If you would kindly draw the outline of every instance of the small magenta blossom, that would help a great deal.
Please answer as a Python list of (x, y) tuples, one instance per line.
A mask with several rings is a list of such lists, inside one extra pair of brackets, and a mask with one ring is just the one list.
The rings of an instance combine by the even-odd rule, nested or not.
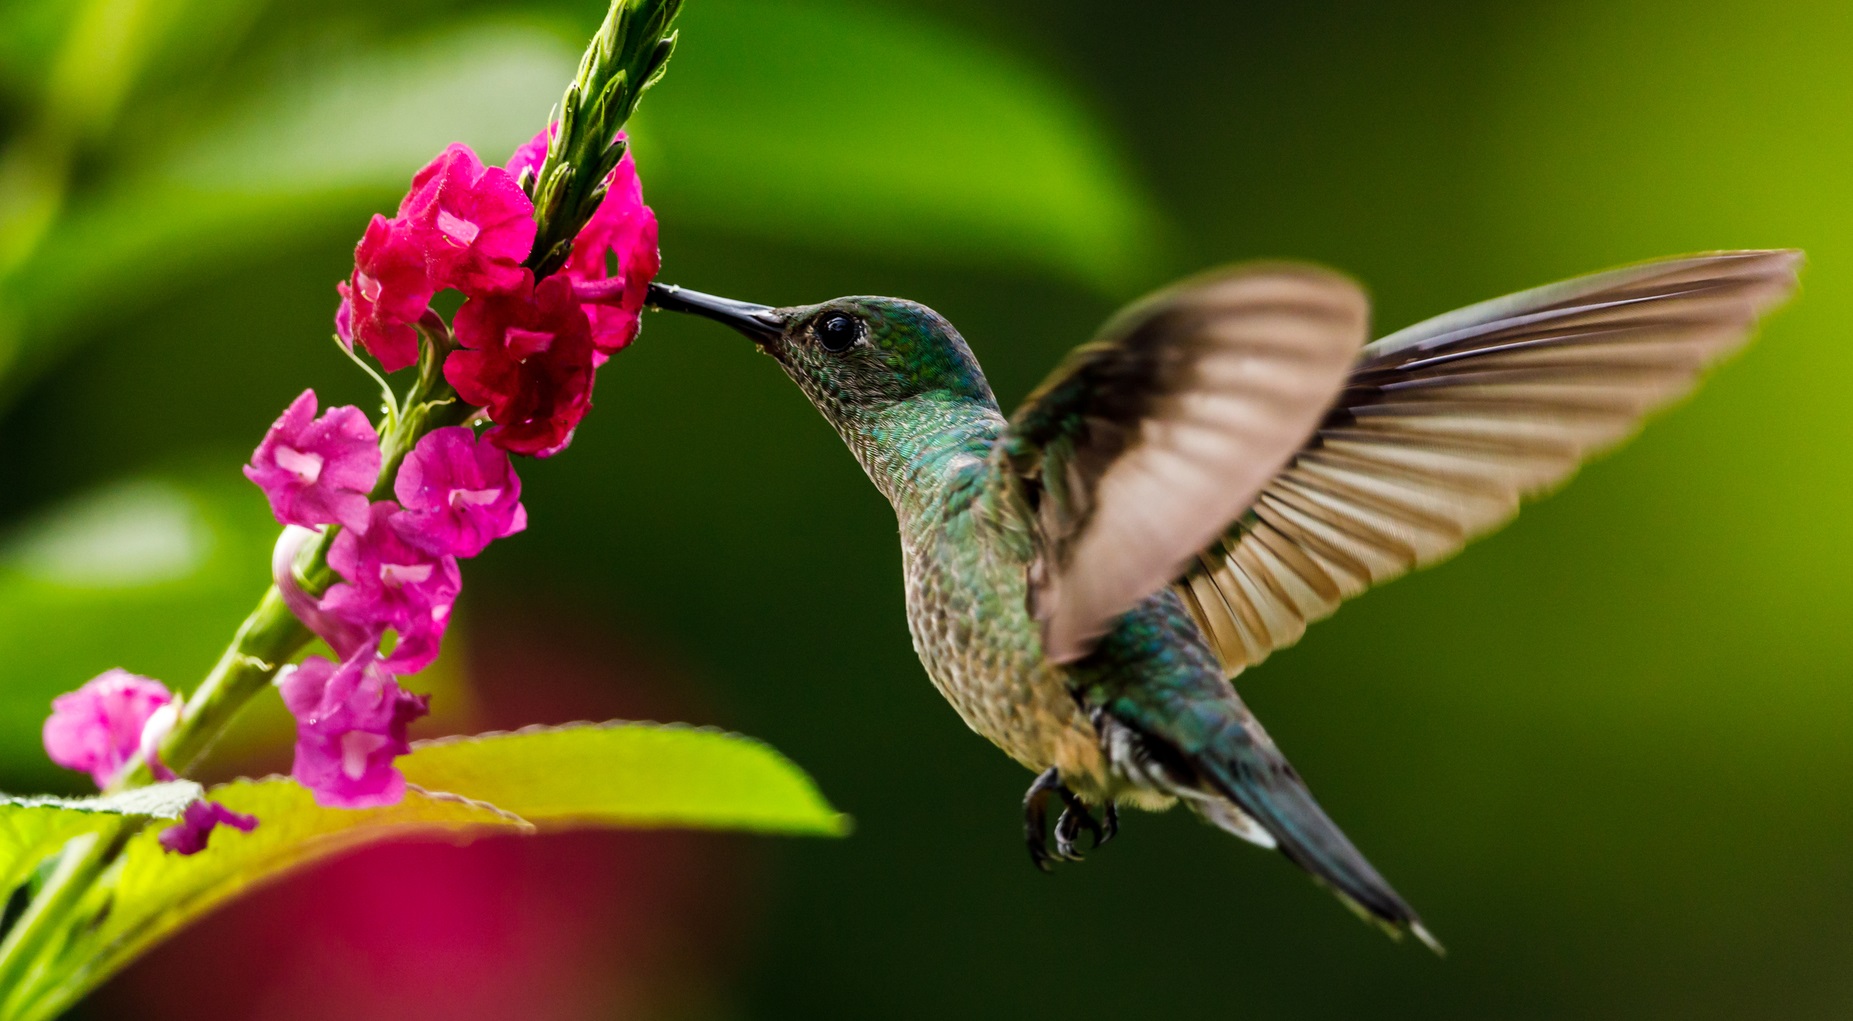
[[(52, 700), (52, 713), (43, 726), (42, 737), (49, 758), (60, 767), (88, 773), (99, 788), (105, 788), (144, 745), (144, 736), (152, 724), (158, 729), (171, 731), (176, 713), (161, 711), (175, 704), (176, 698), (161, 682), (113, 668), (72, 691)], [(165, 733), (153, 733), (147, 744), (151, 748)]]
[[(589, 317), (598, 365), (635, 340), (648, 287), (660, 269), (657, 220), (652, 209), (644, 203), (640, 179), (633, 156), (628, 150), (606, 181), (607, 193), (579, 234), (563, 269)], [(512, 173), (538, 172), (556, 125), (552, 125), (516, 151), (506, 168)]]
[(568, 446), (574, 430), (591, 406), (595, 352), (586, 315), (574, 299), (570, 282), (562, 275), (550, 276), (536, 285), (524, 269), (523, 285), (505, 294), (472, 298), (459, 310), (454, 325), (456, 340), (466, 349), (450, 353), (444, 366), (444, 375), (465, 401), (485, 408), (495, 425), (485, 433), (486, 439), (509, 452), (547, 458)]
[(356, 249), (355, 267), (348, 281), (336, 286), (342, 300), (336, 315), (337, 335), (351, 349), (356, 340), (390, 373), (417, 363), (420, 339), (413, 325), (422, 317), (438, 287), (428, 274), (426, 252), (418, 232), (401, 220), (374, 215)]
[(364, 629), (375, 645), (388, 628), (399, 637), (389, 666), (396, 673), (412, 673), (429, 665), (434, 658), (462, 583), (455, 556), (435, 555), (405, 541), (390, 521), (401, 509), (389, 500), (372, 505), (371, 524), (365, 534), (345, 530), (335, 538), (326, 561), (345, 581), (331, 586), (321, 600), (319, 610)]
[(163, 830), (158, 837), (159, 844), (170, 854), (193, 855), (206, 848), (212, 831), (221, 823), (248, 833), (257, 828), (258, 820), (254, 816), (235, 812), (215, 802), (202, 799), (189, 804), (184, 810), (180, 822)]
[(369, 651), (338, 664), (313, 655), (278, 681), (283, 701), (297, 720), (298, 734), (291, 776), (313, 792), (317, 805), (338, 808), (364, 808), (395, 804), (405, 795), (405, 777), (393, 766), (393, 759), (410, 751), (406, 733), (410, 723), (428, 713), (428, 698), (403, 692), (394, 678)]
[(481, 439), (465, 426), (440, 428), (421, 438), (402, 463), (395, 482), (395, 493), (404, 511), (391, 519), (401, 538), (434, 555), (477, 556), (491, 541), (522, 531), (526, 526), (526, 510), (520, 502), (520, 481), (506, 452)]
[(511, 173), (500, 167), (486, 167), (468, 146), (455, 142), (414, 177), (411, 191), (401, 203), (399, 215), (423, 249), (430, 278), (440, 287), (455, 287), (470, 296), (513, 288), (521, 282), (521, 262), (528, 257), (537, 231), (532, 204)]
[[(643, 203), (641, 185), (632, 156), (628, 152), (611, 175), (609, 193), (577, 237), (567, 269), (573, 273), (576, 294), (586, 307), (600, 361), (629, 345), (637, 336), (648, 287), (661, 268), (657, 221), (651, 208)], [(616, 273), (607, 273), (607, 254), (616, 268)], [(603, 282), (603, 288), (588, 287), (595, 282)]]
[(368, 493), (373, 487), (381, 466), (378, 435), (364, 413), (352, 406), (335, 407), (316, 418), (317, 400), (313, 390), (304, 390), (269, 429), (243, 473), (264, 492), (279, 523), (309, 527), (338, 523), (358, 533), (368, 530)]

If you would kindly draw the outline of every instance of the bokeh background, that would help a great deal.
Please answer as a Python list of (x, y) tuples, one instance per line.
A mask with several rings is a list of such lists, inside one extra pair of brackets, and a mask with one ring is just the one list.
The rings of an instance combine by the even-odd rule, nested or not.
[[(1853, 6), (1825, 0), (1564, 0), (1527, 4), (1050, 0), (689, 0), (679, 53), (634, 126), (647, 195), (661, 217), (666, 280), (771, 304), (890, 292), (929, 302), (962, 327), (1008, 405), (1119, 303), (1180, 273), (1251, 256), (1320, 259), (1368, 283), (1382, 332), (1468, 302), (1638, 258), (1733, 246), (1804, 246), (1812, 258), (1802, 298), (1688, 404), (1455, 562), (1367, 595), (1240, 684), (1330, 810), (1452, 948), (1444, 961), (1360, 925), (1288, 865), (1178, 815), (1128, 817), (1119, 843), (1050, 879), (1029, 870), (1016, 835), (1025, 773), (962, 726), (925, 681), (906, 636), (893, 519), (846, 453), (772, 365), (712, 325), (650, 316), (642, 341), (603, 370), (595, 411), (566, 456), (523, 468), (533, 528), (471, 564), (457, 647), (427, 681), (440, 709), (426, 733), (607, 717), (690, 720), (763, 737), (800, 762), (859, 827), (843, 842), (645, 833), (384, 848), (302, 874), (213, 916), (93, 997), (82, 1017), (395, 1018), (1238, 1016), (1294, 1018), (1839, 1018), (1853, 1011), (1853, 480), (1847, 388), (1853, 357)], [(390, 209), (414, 169), (455, 138), (499, 157), (539, 127), (603, 9), (596, 0), (264, 3), (254, 0), (0, 1), (0, 788), (78, 791), (42, 759), (36, 732), (52, 695), (116, 664), (190, 687), (261, 589), (273, 523), (237, 469), (278, 409), (307, 384), (332, 401), (369, 403), (368, 383), (330, 345), (333, 290), (368, 213)], [(226, 775), (285, 767), (285, 718), (257, 709), (218, 760)]]

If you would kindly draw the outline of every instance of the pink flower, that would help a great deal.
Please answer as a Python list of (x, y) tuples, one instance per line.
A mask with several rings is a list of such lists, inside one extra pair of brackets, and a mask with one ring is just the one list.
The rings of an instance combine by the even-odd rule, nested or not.
[(376, 648), (380, 637), (368, 629), (324, 611), (318, 598), (305, 589), (296, 571), (296, 565), (303, 551), (320, 539), (320, 533), (300, 526), (288, 526), (282, 531), (274, 547), (271, 566), (273, 583), (290, 612), (333, 650), (339, 658), (345, 658), (364, 648)]
[(166, 852), (190, 856), (206, 848), (211, 832), (222, 823), (248, 833), (257, 827), (258, 821), (254, 816), (234, 812), (217, 803), (201, 799), (190, 804), (184, 809), (180, 822), (163, 830), (158, 837), (158, 841)]
[(573, 298), (571, 286), (562, 274), (550, 277), (534, 286), (525, 270), (522, 285), (507, 294), (471, 298), (460, 310), (454, 323), (456, 340), (466, 349), (449, 354), (444, 367), (445, 376), (466, 402), (486, 408), (495, 425), (484, 438), (510, 452), (547, 457), (565, 448), (591, 404), (594, 352), (588, 319)]
[(515, 287), (521, 280), (520, 264), (530, 253), (536, 232), (532, 203), (509, 172), (500, 167), (485, 167), (469, 147), (455, 142), (414, 177), (411, 191), (401, 203), (399, 216), (411, 229), (423, 249), (430, 277), (441, 287), (456, 287), (471, 296)]
[(423, 314), (438, 287), (427, 273), (426, 254), (415, 232), (401, 221), (374, 215), (356, 249), (355, 269), (347, 282), (336, 285), (342, 300), (336, 316), (337, 335), (351, 348), (356, 339), (390, 373), (417, 363), (420, 339), (413, 325)]
[(391, 519), (404, 540), (435, 555), (476, 556), (492, 541), (523, 530), (526, 526), (526, 512), (520, 500), (520, 484), (506, 452), (478, 438), (468, 427), (457, 426), (438, 429), (421, 438), (399, 468), (394, 491), (405, 511)]
[(396, 673), (413, 673), (431, 664), (461, 585), (460, 570), (454, 556), (435, 555), (406, 542), (390, 522), (401, 509), (389, 500), (372, 504), (370, 526), (364, 534), (346, 530), (335, 538), (326, 561), (346, 581), (330, 586), (318, 608), (324, 613), (355, 625), (369, 635), (373, 646), (388, 628), (396, 632), (399, 639), (387, 667)]
[(352, 406), (336, 407), (316, 419), (317, 400), (313, 390), (305, 390), (270, 428), (244, 469), (245, 475), (263, 490), (279, 523), (309, 527), (335, 523), (363, 533), (368, 527), (368, 492), (373, 488), (381, 466), (378, 435), (364, 413)]
[(313, 792), (317, 805), (340, 808), (364, 808), (395, 804), (404, 796), (405, 780), (393, 765), (394, 758), (410, 751), (406, 733), (410, 723), (428, 713), (428, 699), (404, 692), (369, 650), (338, 664), (320, 657), (310, 657), (278, 681), (284, 702), (297, 721), (298, 732), (292, 776)]
[[(567, 266), (590, 320), (600, 361), (633, 342), (639, 330), (639, 318), (650, 284), (661, 268), (657, 222), (653, 211), (644, 202), (633, 156), (627, 152), (611, 176), (608, 194), (575, 241)], [(584, 287), (595, 282), (606, 282), (603, 288)], [(617, 272), (608, 272), (608, 253)]]
[[(657, 222), (654, 213), (644, 202), (634, 156), (628, 150), (607, 180), (607, 195), (577, 236), (563, 271), (573, 283), (576, 296), (586, 309), (596, 349), (595, 366), (636, 338), (648, 286), (660, 269)], [(517, 150), (507, 167), (516, 176), (528, 169), (538, 172), (555, 126), (551, 126)]]
[(176, 714), (160, 712), (177, 701), (162, 683), (115, 668), (93, 679), (76, 690), (53, 699), (52, 713), (43, 726), (42, 737), (49, 758), (61, 767), (89, 773), (98, 787), (103, 789), (144, 746), (144, 734), (150, 751), (165, 733), (150, 731), (171, 729)]

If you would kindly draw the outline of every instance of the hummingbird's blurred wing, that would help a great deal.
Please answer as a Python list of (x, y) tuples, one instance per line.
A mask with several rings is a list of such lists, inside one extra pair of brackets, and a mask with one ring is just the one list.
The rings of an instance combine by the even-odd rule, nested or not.
[(1792, 293), (1803, 255), (1793, 250), (1716, 253), (1638, 265), (1528, 291), (1449, 313), (1376, 341), (1363, 350), (1338, 400), (1312, 438), (1222, 539), (1203, 551), (1176, 587), (1232, 675), (1298, 639), (1306, 627), (1367, 588), (1450, 555), (1513, 517), (1521, 500), (1562, 484), (1585, 459), (1630, 437), (1648, 413), (1687, 394), (1707, 367), (1743, 346), (1760, 316)]
[(1045, 655), (1061, 663), (1083, 656), (1112, 620), (1180, 576), (1203, 547), (1217, 538), (1306, 442), (1337, 394), (1367, 334), (1368, 303), (1358, 285), (1330, 271), (1309, 266), (1276, 264), (1225, 269), (1188, 280), (1139, 302), (1110, 322), (1095, 340), (1075, 350), (1013, 417), (993, 463), (1035, 509), (1041, 549), (1030, 574), (1030, 606), (1041, 625)]

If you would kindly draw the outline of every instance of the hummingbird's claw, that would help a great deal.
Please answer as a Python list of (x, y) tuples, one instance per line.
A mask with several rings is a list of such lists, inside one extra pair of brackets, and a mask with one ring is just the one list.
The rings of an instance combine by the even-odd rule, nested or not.
[(1103, 841), (1103, 828), (1085, 805), (1075, 799), (1068, 803), (1057, 822), (1055, 836), (1057, 854), (1064, 859), (1078, 861), (1085, 857), (1075, 842), (1083, 828), (1088, 830), (1092, 838), (1092, 848), (1098, 848)]
[(1050, 794), (1058, 790), (1067, 793), (1056, 767), (1050, 767), (1038, 776), (1026, 793), (1024, 800), (1024, 835), (1032, 863), (1039, 871), (1051, 872), (1050, 855), (1047, 844), (1046, 829), (1047, 802)]
[[(1050, 872), (1052, 860), (1081, 861), (1084, 855), (1076, 842), (1083, 828), (1090, 833), (1093, 849), (1101, 846), (1117, 834), (1118, 818), (1115, 806), (1109, 801), (1104, 808), (1103, 821), (1096, 818), (1086, 805), (1062, 782), (1058, 769), (1052, 767), (1038, 776), (1024, 798), (1024, 835), (1033, 865), (1041, 871)], [(1062, 801), (1063, 809), (1054, 828), (1054, 854), (1049, 851), (1047, 829), (1047, 802), (1052, 793)]]

